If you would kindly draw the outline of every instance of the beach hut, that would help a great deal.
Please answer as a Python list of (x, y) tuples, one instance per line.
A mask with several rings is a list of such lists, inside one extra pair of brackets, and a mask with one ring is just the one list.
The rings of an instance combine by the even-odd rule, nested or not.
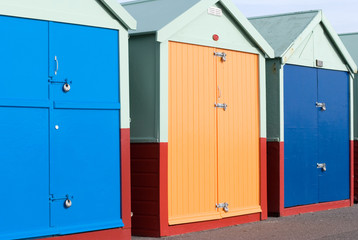
[[(357, 203), (358, 199), (358, 178), (355, 176), (358, 176), (358, 127), (357, 129), (358, 124), (358, 120), (357, 116), (358, 112), (357, 106), (358, 108), (358, 100), (357, 96), (358, 92), (358, 86), (357, 82), (358, 76), (356, 73), (355, 76), (355, 80), (353, 84), (354, 92), (354, 126), (356, 126), (354, 129), (354, 183), (354, 199)], [(358, 33), (349, 33), (347, 34), (340, 34), (340, 37), (351, 55), (356, 63), (358, 62)]]
[(137, 235), (150, 236), (165, 236), (231, 225), (263, 219), (267, 217), (266, 200), (266, 137), (265, 56), (273, 57), (273, 50), (230, 0), (155, 0), (153, 1), (135, 1), (123, 4), (124, 8), (138, 20), (138, 29), (130, 33), (131, 145), (133, 233)]
[(0, 80), (2, 87), (0, 93), (0, 179), (1, 203), (2, 209), (0, 215), (0, 239), (28, 239), (32, 238), (81, 239), (130, 239), (130, 215), (129, 120), (128, 41), (128, 29), (135, 29), (136, 21), (114, 0), (89, 1), (85, 0), (70, 1), (40, 0), (35, 1), (19, 0), (2, 0), (0, 4), (0, 50)]
[(253, 18), (249, 20), (271, 45), (275, 51), (275, 57), (267, 61), (267, 108), (268, 162), (268, 204), (269, 214), (283, 216), (347, 206), (352, 205), (352, 197), (353, 129), (352, 112), (353, 106), (352, 77), (357, 67), (338, 36), (321, 11), (302, 12)]

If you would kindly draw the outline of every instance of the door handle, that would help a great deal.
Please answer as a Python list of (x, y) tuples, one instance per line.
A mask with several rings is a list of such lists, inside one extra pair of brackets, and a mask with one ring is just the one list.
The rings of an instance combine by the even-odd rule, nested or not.
[(55, 56), (56, 68), (54, 73), (56, 74), (54, 75), (57, 75), (59, 67), (59, 62), (57, 58), (57, 56)]
[(326, 163), (317, 163), (317, 168), (319, 169), (323, 169), (321, 170), (325, 172), (326, 170), (327, 172)]
[(217, 102), (214, 106), (217, 108), (221, 108), (224, 109), (225, 112), (228, 106), (227, 104), (223, 103), (224, 104), (218, 103)]
[(323, 103), (316, 102), (316, 106), (317, 108), (321, 108), (322, 111), (326, 111), (327, 110), (326, 105), (327, 104)]

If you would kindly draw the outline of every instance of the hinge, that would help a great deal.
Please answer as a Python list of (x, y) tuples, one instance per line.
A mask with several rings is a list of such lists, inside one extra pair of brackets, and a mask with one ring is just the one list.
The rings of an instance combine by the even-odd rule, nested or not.
[(229, 212), (229, 207), (228, 209), (229, 204), (225, 202), (223, 203), (216, 204), (216, 208), (224, 208), (222, 209), (226, 212)]
[(226, 60), (226, 58), (227, 54), (223, 52), (214, 52), (214, 56), (222, 57), (221, 58), (221, 59), (224, 63)]

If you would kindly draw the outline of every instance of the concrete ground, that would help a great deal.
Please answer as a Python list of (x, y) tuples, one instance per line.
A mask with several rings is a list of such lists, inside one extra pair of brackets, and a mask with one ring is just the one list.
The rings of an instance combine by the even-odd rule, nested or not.
[[(300, 215), (280, 218), (270, 218), (266, 221), (244, 224), (235, 226), (176, 236), (161, 238), (164, 240), (214, 240), (218, 239), (223, 240), (239, 240), (243, 239), (264, 240), (311, 240), (315, 239), (326, 240), (347, 239), (352, 240), (358, 240), (358, 205), (354, 205), (353, 207), (345, 208), (313, 213), (308, 213)], [(158, 238), (151, 238), (133, 237), (132, 240), (158, 240)]]

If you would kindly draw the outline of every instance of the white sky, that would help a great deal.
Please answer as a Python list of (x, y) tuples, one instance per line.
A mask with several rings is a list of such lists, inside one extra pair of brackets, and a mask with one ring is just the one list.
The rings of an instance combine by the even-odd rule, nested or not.
[[(232, 0), (244, 15), (248, 17), (274, 14), (300, 11), (321, 9), (334, 28), (339, 33), (358, 32), (358, 0)], [(126, 2), (129, 0), (117, 0), (120, 2)]]

